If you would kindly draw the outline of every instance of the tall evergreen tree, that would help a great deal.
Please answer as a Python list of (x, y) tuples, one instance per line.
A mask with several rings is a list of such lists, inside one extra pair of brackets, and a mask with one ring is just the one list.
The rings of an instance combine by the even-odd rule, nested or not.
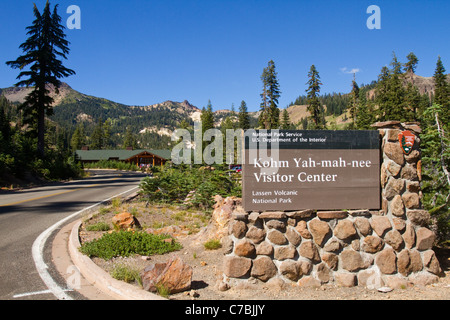
[[(5, 63), (14, 69), (20, 69), (21, 71), (17, 78), (19, 80), (26, 76), (26, 79), (20, 81), (14, 86), (32, 86), (34, 87), (21, 106), (29, 120), (37, 128), (37, 153), (43, 159), (45, 151), (45, 115), (52, 115), (53, 111), (52, 107), (53, 99), (50, 95), (49, 85), (53, 86), (57, 93), (61, 83), (60, 78), (67, 77), (76, 73), (72, 70), (64, 67), (59, 57), (66, 59), (69, 52), (69, 42), (65, 40), (64, 27), (61, 23), (61, 18), (57, 12), (58, 5), (55, 5), (52, 14), (48, 0), (41, 15), (35, 4), (34, 7), (34, 13), (35, 19), (32, 25), (26, 28), (27, 32), (28, 38), (19, 48), (23, 50), (24, 54), (20, 56), (14, 61), (9, 61)], [(31, 64), (29, 70), (23, 69)]]
[(259, 122), (260, 126), (266, 129), (275, 129), (279, 127), (279, 118), (278, 99), (281, 93), (277, 77), (277, 73), (275, 69), (275, 63), (271, 59), (266, 67), (263, 71), (261, 78), (263, 85), (263, 91), (261, 95), (262, 99), (261, 108), (261, 113), (259, 118)]
[(281, 129), (288, 130), (291, 126), (290, 118), (287, 109), (283, 109), (282, 116), (281, 125)]
[(312, 65), (308, 74), (309, 79), (307, 83), (308, 87), (307, 91), (307, 105), (308, 103), (307, 109), (310, 113), (314, 124), (314, 129), (325, 129), (325, 120), (323, 112), (323, 108), (319, 100), (320, 86), (322, 85), (319, 74), (315, 66), (316, 65)]
[(416, 55), (412, 52), (407, 55), (407, 57), (408, 61), (404, 64), (404, 71), (408, 74), (414, 74), (419, 60)]
[(441, 105), (444, 110), (442, 114), (442, 119), (444, 123), (448, 123), (450, 120), (450, 85), (446, 80), (445, 69), (440, 56), (439, 56), (437, 61), (436, 66), (435, 72), (433, 78), (435, 85), (434, 103)]
[(359, 96), (359, 87), (354, 79), (352, 82), (352, 89), (350, 95), (350, 102), (349, 107), (350, 115), (352, 119), (352, 126), (355, 127), (356, 125), (357, 119), (357, 115), (359, 116), (358, 112)]
[(71, 146), (73, 151), (75, 151), (81, 149), (86, 143), (86, 137), (84, 129), (84, 125), (81, 123), (79, 123), (76, 128), (72, 136), (71, 141)]
[(246, 130), (250, 128), (250, 120), (247, 109), (246, 102), (243, 100), (240, 105), (238, 117), (239, 123), (238, 125), (240, 129)]

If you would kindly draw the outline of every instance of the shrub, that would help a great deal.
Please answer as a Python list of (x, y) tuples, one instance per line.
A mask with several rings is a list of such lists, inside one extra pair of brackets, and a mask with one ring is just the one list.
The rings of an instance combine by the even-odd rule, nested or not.
[(119, 232), (107, 233), (100, 238), (83, 244), (79, 249), (82, 253), (91, 257), (95, 256), (107, 260), (118, 256), (127, 257), (133, 254), (145, 255), (162, 254), (181, 249), (181, 245), (175, 241), (163, 241), (166, 239), (170, 239), (170, 236), (164, 235), (155, 235), (144, 232), (122, 231)]
[(144, 178), (140, 185), (141, 193), (147, 196), (150, 200), (154, 201), (176, 203), (182, 203), (190, 191), (195, 191), (187, 205), (203, 209), (211, 209), (214, 203), (213, 196), (218, 194), (222, 196), (240, 196), (241, 192), (240, 185), (230, 178), (226, 172), (219, 170), (205, 170), (194, 168), (189, 168), (181, 166), (174, 168), (169, 168), (156, 174), (154, 178)]
[(109, 231), (110, 229), (110, 227), (108, 223), (104, 222), (100, 222), (98, 223), (86, 226), (86, 230), (89, 231)]
[(208, 240), (205, 244), (204, 242), (204, 247), (208, 250), (215, 250), (221, 248), (221, 245), (220, 240), (214, 239), (210, 239), (212, 240)]

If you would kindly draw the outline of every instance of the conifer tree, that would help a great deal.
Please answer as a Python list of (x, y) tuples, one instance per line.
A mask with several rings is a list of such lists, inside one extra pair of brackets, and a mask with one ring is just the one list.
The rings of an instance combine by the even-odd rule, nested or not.
[(435, 72), (433, 78), (435, 85), (434, 103), (441, 105), (443, 109), (442, 119), (444, 123), (448, 123), (450, 120), (450, 85), (446, 80), (445, 69), (440, 56), (439, 56), (437, 61), (436, 66)]
[[(25, 98), (25, 102), (20, 106), (24, 111), (25, 115), (37, 130), (37, 154), (43, 159), (45, 151), (45, 115), (52, 115), (53, 111), (52, 107), (53, 99), (50, 95), (49, 85), (53, 86), (57, 93), (61, 83), (59, 79), (75, 74), (73, 70), (66, 68), (58, 58), (66, 59), (69, 52), (69, 42), (65, 40), (64, 27), (61, 23), (61, 18), (58, 14), (57, 9), (58, 5), (54, 6), (53, 12), (51, 12), (49, 0), (47, 1), (42, 15), (34, 4), (34, 13), (35, 19), (31, 26), (27, 27), (27, 31), (28, 39), (18, 48), (22, 49), (24, 54), (20, 56), (14, 61), (9, 61), (5, 63), (15, 69), (22, 70), (16, 79), (23, 79), (14, 85), (19, 86), (33, 87), (33, 91)], [(23, 70), (28, 66), (30, 70)]]
[(81, 149), (86, 143), (86, 137), (84, 129), (84, 125), (81, 123), (79, 123), (76, 128), (72, 136), (71, 141), (71, 146), (73, 151), (75, 151)]
[(289, 114), (287, 110), (288, 109), (284, 109), (282, 114), (281, 127), (282, 129), (287, 130), (291, 127), (291, 124)]
[(412, 52), (407, 55), (407, 57), (408, 61), (404, 64), (404, 71), (408, 74), (414, 74), (419, 60), (416, 55)]
[(277, 73), (275, 69), (275, 63), (271, 59), (266, 67), (263, 71), (261, 78), (263, 85), (263, 92), (261, 95), (262, 99), (261, 108), (261, 113), (259, 119), (259, 125), (265, 129), (275, 129), (279, 127), (279, 119), (278, 98), (280, 97), (280, 93), (279, 85), (277, 77)]
[(239, 124), (238, 123), (239, 128), (243, 129), (244, 130), (250, 129), (250, 120), (247, 109), (246, 102), (243, 100), (240, 105), (238, 118)]
[(354, 79), (352, 82), (352, 88), (350, 96), (350, 102), (349, 107), (350, 115), (352, 119), (352, 124), (354, 128), (356, 125), (357, 119), (357, 115), (359, 116), (358, 112), (359, 96), (359, 87)]
[(308, 103), (307, 109), (310, 113), (314, 124), (314, 129), (325, 129), (325, 121), (323, 112), (323, 108), (319, 100), (320, 86), (322, 85), (319, 74), (315, 66), (316, 65), (312, 65), (308, 74), (309, 79), (307, 83), (308, 87), (307, 91), (307, 105)]

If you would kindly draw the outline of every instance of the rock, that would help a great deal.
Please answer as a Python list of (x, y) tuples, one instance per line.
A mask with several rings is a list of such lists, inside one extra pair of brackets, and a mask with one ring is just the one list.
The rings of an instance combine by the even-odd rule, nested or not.
[(273, 249), (272, 245), (268, 242), (266, 241), (261, 242), (256, 248), (256, 254), (259, 255), (265, 255), (270, 256), (272, 255), (274, 250)]
[(246, 237), (247, 238), (251, 240), (256, 244), (257, 244), (264, 240), (266, 235), (266, 234), (265, 230), (258, 228), (254, 226), (251, 226), (247, 232)]
[(356, 271), (363, 268), (364, 267), (364, 263), (360, 253), (357, 252), (353, 250), (343, 250), (340, 256), (342, 264), (342, 268), (346, 270), (351, 272)]
[(239, 239), (245, 236), (245, 234), (247, 231), (247, 226), (245, 222), (241, 221), (233, 221), (230, 225), (230, 229), (231, 227), (230, 233), (234, 235), (235, 237)]
[(323, 283), (329, 282), (331, 279), (331, 272), (330, 270), (325, 263), (320, 263), (317, 267), (316, 275), (319, 280)]
[(297, 283), (297, 284), (299, 287), (318, 288), (321, 286), (321, 282), (318, 280), (310, 276), (305, 276), (307, 277), (302, 277)]
[(314, 241), (317, 245), (322, 246), (326, 238), (331, 234), (331, 230), (327, 222), (319, 220), (320, 219), (313, 219), (309, 224), (309, 231), (311, 232)]
[(280, 220), (276, 220), (274, 219), (266, 222), (266, 227), (269, 229), (276, 229), (282, 232), (285, 232), (286, 227), (286, 223)]
[(141, 227), (139, 221), (131, 214), (127, 212), (123, 212), (114, 216), (112, 219), (112, 222), (116, 230), (127, 230), (132, 229), (136, 227), (139, 228)]
[(342, 219), (347, 217), (348, 215), (349, 214), (345, 211), (319, 211), (317, 214), (317, 216), (321, 219)]
[(317, 248), (315, 244), (311, 241), (305, 241), (303, 242), (302, 242), (299, 248), (299, 252), (300, 256), (310, 259), (313, 262), (319, 262), (320, 260), (320, 256)]
[(380, 251), (383, 249), (384, 243), (382, 239), (378, 237), (374, 236), (367, 236), (366, 238), (365, 236), (362, 246), (362, 250), (369, 253), (375, 253)]
[(426, 286), (435, 283), (437, 283), (439, 280), (438, 276), (428, 273), (418, 273), (414, 274), (411, 274), (409, 278), (412, 283), (416, 285), (422, 286)]
[(407, 222), (405, 231), (403, 235), (403, 238), (405, 242), (406, 248), (410, 249), (414, 247), (415, 245), (416, 236), (414, 228), (409, 222), (408, 224)]
[(274, 244), (279, 245), (283, 245), (287, 244), (287, 240), (283, 233), (277, 230), (273, 229), (268, 233), (267, 238)]
[(399, 251), (403, 245), (403, 239), (400, 233), (396, 230), (390, 230), (385, 236), (385, 242), (389, 244), (395, 251)]
[(383, 150), (385, 155), (396, 163), (402, 167), (405, 162), (405, 161), (402, 149), (399, 143), (397, 142), (386, 142)]
[(401, 218), (393, 217), (392, 220), (393, 225), (394, 229), (400, 232), (406, 231), (405, 230), (406, 226), (406, 222), (405, 220)]
[(288, 259), (292, 259), (294, 258), (296, 253), (296, 249), (294, 247), (290, 246), (276, 246), (274, 250), (274, 257), (275, 259), (280, 261)]
[(423, 253), (423, 261), (425, 266), (428, 271), (434, 274), (439, 275), (442, 271), (438, 259), (437, 259), (433, 250), (428, 250)]
[(394, 216), (401, 217), (403, 216), (405, 212), (405, 207), (402, 198), (403, 197), (399, 195), (395, 195), (389, 206), (390, 211)]
[(280, 273), (284, 276), (290, 280), (295, 281), (297, 281), (300, 277), (302, 275), (301, 272), (300, 264), (296, 261), (288, 260), (286, 260), (281, 263), (280, 268)]
[[(389, 160), (387, 161), (386, 162), (386, 168), (391, 175), (395, 177), (396, 176), (397, 176), (400, 171), (402, 167), (403, 166), (401, 166), (393, 161)], [(398, 140), (398, 137), (397, 138)]]
[(396, 258), (396, 256), (394, 250), (390, 248), (386, 248), (378, 254), (377, 255), (375, 259), (375, 262), (378, 267), (383, 274), (392, 274), (397, 271)]
[(401, 194), (404, 188), (405, 184), (403, 179), (396, 179), (392, 177), (390, 177), (384, 189), (384, 196), (389, 200), (390, 200), (397, 195)]
[(416, 193), (405, 193), (402, 195), (402, 199), (404, 204), (406, 208), (411, 209), (417, 209), (421, 207), (419, 195)]
[(411, 273), (421, 271), (423, 268), (422, 261), (420, 255), (420, 253), (416, 250), (412, 250), (404, 249), (398, 254), (397, 259), (397, 264), (398, 270), (402, 275), (407, 276)]
[(360, 217), (357, 217), (354, 222), (354, 224), (359, 231), (363, 236), (366, 236), (371, 233), (372, 230), (368, 219)]
[(433, 245), (435, 240), (435, 233), (430, 230), (424, 227), (420, 227), (416, 232), (416, 248), (421, 251), (427, 250), (432, 248)]
[(173, 258), (165, 263), (153, 264), (145, 268), (141, 274), (141, 277), (144, 289), (152, 292), (156, 292), (158, 287), (164, 287), (172, 294), (191, 289), (191, 285), (193, 269), (182, 261), (180, 258)]
[(340, 220), (336, 226), (333, 231), (335, 236), (339, 239), (344, 240), (348, 239), (356, 235), (356, 230), (351, 220)]
[(314, 215), (315, 210), (309, 209), (307, 209), (305, 210), (286, 212), (286, 215), (291, 218), (300, 219), (306, 219), (312, 217), (313, 213)]
[(265, 282), (277, 274), (277, 269), (271, 258), (267, 257), (268, 256), (264, 256), (258, 258), (253, 261), (253, 266), (251, 270), (251, 276), (252, 276), (261, 280)]
[(336, 238), (332, 238), (325, 244), (324, 249), (326, 251), (332, 252), (336, 252), (340, 250), (341, 250), (341, 243)]
[(252, 260), (247, 258), (234, 256), (225, 256), (224, 261), (224, 274), (229, 277), (234, 278), (239, 278), (245, 276), (249, 271), (252, 266)]
[(356, 275), (351, 273), (335, 273), (334, 276), (335, 280), (337, 285), (341, 287), (354, 287), (356, 284)]
[(286, 232), (286, 236), (289, 241), (292, 245), (297, 246), (301, 243), (301, 236), (296, 232), (294, 228), (290, 227), (289, 227)]
[(249, 240), (245, 239), (244, 240), (240, 240), (235, 246), (235, 247), (234, 251), (237, 256), (246, 257), (251, 257), (255, 256), (256, 251), (255, 247)]
[(312, 239), (312, 236), (307, 227), (307, 225), (306, 221), (302, 220), (298, 222), (296, 227), (295, 228), (296, 230), (303, 238), (308, 239)]
[(430, 215), (428, 211), (426, 210), (408, 210), (407, 212), (407, 216), (410, 221), (414, 224), (419, 226), (423, 226), (427, 225), (430, 219)]
[(378, 236), (382, 237), (384, 233), (392, 227), (390, 223), (389, 218), (386, 216), (373, 216), (372, 218), (371, 225), (372, 229), (376, 232)]
[(337, 270), (338, 266), (338, 262), (339, 260), (337, 255), (332, 253), (326, 252), (322, 254), (322, 261), (324, 261), (330, 269), (335, 270)]
[(401, 171), (401, 178), (411, 181), (416, 180), (418, 180), (417, 170), (412, 164), (408, 164), (404, 166)]
[(260, 219), (283, 219), (287, 218), (287, 215), (283, 212), (279, 211), (275, 212), (269, 211), (268, 211), (261, 213), (259, 216)]

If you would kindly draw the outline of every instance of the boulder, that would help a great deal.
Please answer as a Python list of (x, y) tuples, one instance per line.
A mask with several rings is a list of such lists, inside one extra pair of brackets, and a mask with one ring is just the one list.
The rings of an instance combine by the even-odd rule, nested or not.
[(167, 289), (170, 295), (172, 294), (188, 290), (191, 288), (192, 275), (193, 271), (192, 267), (184, 263), (179, 257), (175, 258), (172, 258), (165, 263), (158, 263), (147, 266), (140, 274), (144, 290), (156, 292), (159, 287), (163, 287)]
[(140, 228), (140, 224), (138, 220), (131, 214), (127, 212), (123, 212), (116, 215), (112, 218), (112, 222), (116, 230), (127, 230), (135, 228), (135, 227)]

